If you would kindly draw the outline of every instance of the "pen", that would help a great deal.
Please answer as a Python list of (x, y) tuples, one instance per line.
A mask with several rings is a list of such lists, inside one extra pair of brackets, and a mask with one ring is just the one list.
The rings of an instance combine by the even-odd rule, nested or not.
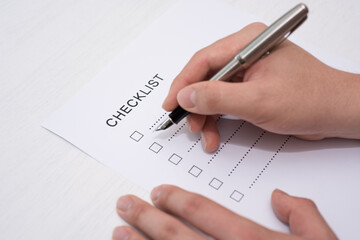
[[(308, 9), (304, 3), (300, 3), (286, 13), (271, 25), (264, 30), (263, 32), (247, 45), (226, 65), (208, 81), (227, 81), (237, 72), (245, 69), (273, 48), (280, 44), (299, 26), (305, 21), (307, 17)], [(179, 122), (189, 114), (189, 112), (185, 110), (179, 105), (175, 110), (170, 113), (167, 119), (156, 128), (156, 131), (164, 130)]]

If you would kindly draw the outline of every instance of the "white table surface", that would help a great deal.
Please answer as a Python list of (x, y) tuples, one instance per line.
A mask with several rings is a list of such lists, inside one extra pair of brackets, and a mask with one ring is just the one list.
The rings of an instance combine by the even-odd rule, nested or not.
[[(113, 171), (105, 167), (67, 142), (42, 128), (41, 123), (74, 94), (162, 13), (172, 5), (175, 1), (147, 0), (60, 0), (56, 1), (36, 0), (1, 0), (0, 5), (0, 199), (0, 239), (110, 239), (113, 228), (122, 222), (114, 211), (117, 197), (127, 193), (133, 193), (149, 201), (148, 193)], [(321, 0), (313, 1), (305, 1), (310, 10), (309, 20), (296, 32), (296, 38), (301, 38), (323, 50), (345, 58), (360, 67), (360, 18), (358, 14), (360, 7), (360, 1)], [(222, 0), (237, 8), (255, 14), (269, 23), (298, 2), (293, 0)]]

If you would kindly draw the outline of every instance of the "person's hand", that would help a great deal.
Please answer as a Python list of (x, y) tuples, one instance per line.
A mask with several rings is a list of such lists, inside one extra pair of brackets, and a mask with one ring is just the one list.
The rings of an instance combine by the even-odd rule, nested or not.
[(132, 195), (123, 196), (118, 200), (117, 207), (118, 214), (127, 222), (133, 226), (121, 226), (116, 228), (113, 233), (113, 240), (120, 240), (147, 239), (134, 228), (142, 232), (146, 236), (152, 239), (206, 239), (200, 232), (216, 239), (255, 239), (259, 240), (264, 239), (314, 239), (319, 240), (324, 239), (328, 240), (337, 239), (337, 237), (320, 214), (316, 206), (311, 200), (303, 198), (293, 197), (279, 190), (275, 190), (272, 195), (271, 200), (274, 212), (280, 220), (289, 225), (291, 233), (287, 234), (271, 230), (236, 214), (216, 203), (200, 195), (186, 191), (174, 186), (166, 185), (161, 185), (153, 190), (151, 194), (152, 200), (156, 208)]
[(329, 137), (360, 138), (360, 75), (352, 74), (340, 71), (327, 66), (299, 47), (289, 41), (285, 41), (267, 56), (262, 58), (245, 71), (239, 73), (233, 77), (232, 82), (204, 81), (208, 79), (234, 57), (243, 47), (264, 30), (265, 25), (255, 22), (236, 33), (218, 41), (196, 53), (173, 82), (166, 99), (163, 104), (163, 108), (168, 111), (173, 110), (178, 104), (188, 111), (194, 113), (189, 115), (188, 120), (190, 130), (194, 132), (202, 132), (203, 147), (208, 151), (213, 151), (217, 149), (219, 142), (219, 136), (214, 115), (219, 114), (226, 114), (235, 116), (274, 133), (294, 135), (304, 139), (314, 140)]

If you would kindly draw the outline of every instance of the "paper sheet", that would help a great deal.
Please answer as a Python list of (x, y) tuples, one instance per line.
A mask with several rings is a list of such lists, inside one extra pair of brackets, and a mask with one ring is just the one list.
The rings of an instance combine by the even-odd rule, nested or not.
[(221, 145), (216, 153), (205, 153), (202, 148), (199, 135), (189, 132), (185, 121), (163, 132), (154, 132), (154, 128), (168, 115), (160, 108), (172, 81), (192, 55), (198, 50), (225, 36), (238, 30), (257, 19), (221, 3), (213, 1), (185, 1), (178, 3), (160, 18), (106, 67), (74, 97), (45, 122), (44, 126), (84, 151), (102, 163), (149, 190), (158, 185), (165, 183), (178, 185), (186, 189), (200, 193), (220, 203), (234, 211), (269, 227), (280, 230), (286, 230), (286, 226), (277, 220), (272, 211), (270, 203), (271, 191), (277, 187), (293, 194), (308, 197), (314, 199), (330, 224), (340, 236), (348, 236), (355, 233), (355, 222), (360, 222), (359, 192), (355, 185), (360, 179), (360, 141), (332, 139), (316, 142), (301, 141), (293, 137), (273, 134), (253, 126), (249, 123), (239, 120), (218, 119), (218, 124), (221, 134)]

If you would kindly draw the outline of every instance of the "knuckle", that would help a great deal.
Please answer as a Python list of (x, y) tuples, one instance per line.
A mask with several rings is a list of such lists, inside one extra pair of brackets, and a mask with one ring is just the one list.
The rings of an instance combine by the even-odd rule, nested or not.
[(252, 229), (251, 227), (246, 230), (245, 230), (242, 228), (237, 227), (230, 230), (232, 234), (234, 240), (248, 239), (257, 240), (268, 239), (265, 237), (269, 235), (264, 235), (260, 229)]
[(250, 239), (255, 240), (272, 239), (276, 239), (276, 238), (273, 231), (258, 225), (249, 224), (246, 228), (243, 228), (235, 227), (230, 230), (232, 233), (234, 237), (234, 239)]
[(315, 203), (315, 202), (310, 199), (306, 198), (299, 198), (300, 202), (300, 204), (301, 204), (305, 207), (317, 209), (317, 207)]
[(240, 32), (244, 39), (246, 39), (245, 42), (249, 42), (253, 39), (260, 33), (266, 29), (266, 25), (262, 23), (258, 22), (253, 22), (255, 23), (252, 23), (243, 28)]
[(136, 201), (136, 203), (128, 210), (130, 210), (128, 214), (128, 218), (131, 223), (135, 223), (140, 221), (142, 216), (145, 214), (149, 206), (143, 202)]
[(267, 26), (263, 23), (261, 22), (255, 22), (250, 24), (247, 26), (255, 31), (264, 31), (262, 30), (266, 29)]
[(206, 51), (207, 48), (203, 48), (203, 49), (198, 50), (193, 56), (191, 60), (196, 63), (201, 65), (207, 62), (207, 58)]
[[(238, 239), (240, 240), (244, 234), (244, 230), (242, 228), (236, 227), (234, 228), (230, 228), (229, 230), (234, 237), (234, 240), (238, 240)], [(253, 238), (248, 238), (251, 239), (255, 239)]]
[(221, 97), (222, 93), (221, 92), (221, 88), (217, 87), (219, 86), (219, 82), (210, 82), (207, 84), (203, 84), (206, 85), (200, 88), (200, 92), (200, 96), (196, 99), (201, 99), (201, 102), (197, 105), (199, 110), (200, 110), (207, 113), (207, 114), (211, 114), (218, 113), (217, 111), (219, 102), (221, 101)]
[(174, 186), (166, 185), (162, 185), (162, 189), (161, 193), (156, 201), (156, 205), (162, 208), (168, 209), (166, 208), (168, 208), (171, 195), (173, 195), (174, 191), (176, 190)]
[(199, 210), (202, 204), (202, 197), (198, 195), (194, 194), (195, 195), (192, 195), (182, 203), (181, 210), (182, 214), (185, 216), (191, 216), (197, 213)]
[(159, 231), (159, 235), (158, 238), (161, 239), (174, 239), (175, 237), (180, 235), (180, 230), (179, 226), (172, 221), (166, 223), (161, 227), (161, 231)]

